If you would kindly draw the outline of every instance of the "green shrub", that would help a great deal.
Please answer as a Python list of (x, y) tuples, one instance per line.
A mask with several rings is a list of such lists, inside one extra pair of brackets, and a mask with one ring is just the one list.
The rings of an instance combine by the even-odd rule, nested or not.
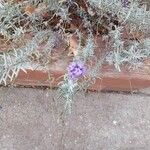
[[(141, 65), (144, 59), (150, 57), (150, 41), (149, 37), (150, 29), (150, 19), (149, 2), (143, 3), (138, 0), (30, 0), (26, 1), (20, 0), (4, 0), (0, 2), (0, 41), (4, 42), (5, 51), (2, 51), (2, 47), (1, 45), (0, 60), (0, 83), (6, 85), (16, 77), (21, 69), (26, 72), (27, 67), (33, 68), (34, 67), (29, 64), (36, 61), (38, 65), (46, 66), (52, 62), (53, 50), (60, 41), (57, 39), (60, 37), (65, 40), (67, 49), (69, 46), (69, 41), (70, 37), (77, 37), (78, 39), (77, 55), (74, 55), (68, 68), (66, 68), (66, 73), (64, 76), (64, 80), (59, 84), (60, 88), (59, 89), (62, 95), (66, 100), (66, 108), (71, 107), (72, 99), (74, 95), (77, 91), (87, 87), (99, 77), (101, 70), (101, 65), (105, 63), (113, 64), (119, 72), (123, 65), (127, 65), (129, 69), (138, 69)], [(106, 43), (105, 54), (101, 55), (102, 56), (96, 54), (97, 45), (94, 38), (98, 36), (103, 38)], [(41, 53), (38, 49), (44, 43), (45, 45)], [(25, 36), (31, 34), (29, 40), (25, 41)], [(124, 35), (125, 32), (128, 32), (127, 36)], [(91, 66), (91, 62), (94, 62)]]

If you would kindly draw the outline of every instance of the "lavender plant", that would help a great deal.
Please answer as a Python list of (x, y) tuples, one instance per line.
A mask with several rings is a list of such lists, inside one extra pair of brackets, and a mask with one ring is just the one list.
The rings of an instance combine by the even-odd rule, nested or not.
[[(20, 70), (26, 71), (28, 67), (34, 69), (41, 65), (46, 68), (53, 62), (54, 50), (60, 42), (58, 36), (61, 37), (66, 46), (67, 47), (61, 49), (67, 50), (72, 48), (69, 44), (70, 37), (77, 37), (78, 41), (78, 45), (73, 56), (71, 61), (66, 68), (66, 73), (63, 81), (59, 83), (59, 87), (60, 92), (66, 101), (66, 108), (71, 108), (72, 100), (74, 95), (77, 91), (87, 87), (97, 78), (100, 77), (101, 69), (102, 64), (106, 63), (114, 65), (118, 71), (121, 71), (123, 65), (128, 66), (128, 69), (136, 69), (140, 68), (144, 60), (150, 56), (150, 41), (149, 37), (150, 29), (150, 19), (149, 0), (144, 3), (139, 0), (29, 0), (24, 1), (22, 0), (0, 0), (0, 79), (0, 83), (6, 85), (11, 82), (18, 74)], [(99, 55), (101, 52), (97, 50), (97, 44), (95, 41), (95, 37), (102, 37), (106, 44), (105, 51), (104, 49), (105, 54)], [(65, 59), (68, 59), (68, 55), (63, 52)], [(124, 36), (125, 31), (128, 31), (128, 37)], [(44, 46), (42, 50), (41, 52), (38, 47)], [(142, 33), (141, 37), (134, 33)], [(31, 35), (27, 39), (26, 35)]]

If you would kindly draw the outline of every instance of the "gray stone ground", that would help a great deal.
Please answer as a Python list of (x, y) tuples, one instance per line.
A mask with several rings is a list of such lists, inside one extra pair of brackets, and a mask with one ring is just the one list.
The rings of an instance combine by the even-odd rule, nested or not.
[(56, 91), (48, 90), (17, 88), (0, 88), (0, 95), (0, 150), (150, 150), (150, 99), (149, 95), (139, 94), (132, 95), (130, 94), (104, 93), (90, 93), (85, 95), (79, 92), (75, 98), (72, 110), (72, 114), (64, 116), (62, 112), (63, 108), (63, 101), (59, 99)]

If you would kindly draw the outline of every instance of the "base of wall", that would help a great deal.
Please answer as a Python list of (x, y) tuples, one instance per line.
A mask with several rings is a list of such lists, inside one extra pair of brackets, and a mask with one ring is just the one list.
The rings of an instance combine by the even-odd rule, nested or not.
[[(100, 76), (100, 78), (97, 78), (95, 83), (89, 87), (89, 90), (96, 91), (106, 90), (111, 91), (128, 91), (133, 92), (138, 90), (142, 90), (150, 87), (150, 75), (148, 74), (133, 72), (113, 72), (110, 70), (109, 72), (107, 69), (103, 69), (103, 73)], [(60, 78), (63, 76), (64, 72), (62, 71), (51, 71), (49, 74), (47, 71), (35, 70), (27, 70), (27, 73), (20, 71), (20, 72), (17, 78), (14, 80), (13, 85), (18, 86), (18, 85), (25, 86), (43, 86), (50, 87), (55, 88), (53, 87), (58, 87), (57, 84), (64, 78)]]

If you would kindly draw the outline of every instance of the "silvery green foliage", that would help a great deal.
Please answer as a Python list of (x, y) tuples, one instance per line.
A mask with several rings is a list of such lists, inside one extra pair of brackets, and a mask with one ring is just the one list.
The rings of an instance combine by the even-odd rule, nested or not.
[[(20, 35), (23, 31), (23, 29), (18, 27), (18, 29), (15, 25), (16, 21), (17, 23), (19, 19), (22, 15), (20, 8), (20, 7), (19, 3), (18, 5), (12, 5), (8, 3), (2, 3), (1, 1), (0, 10), (0, 34), (9, 39), (15, 38), (19, 36), (20, 36)], [(14, 30), (15, 32), (13, 35), (11, 32), (11, 30)]]
[(128, 24), (129, 28), (134, 30), (135, 28), (138, 29), (143, 30), (149, 32), (150, 32), (149, 26), (150, 22), (150, 11), (147, 11), (146, 9), (146, 5), (139, 6), (139, 1), (133, 0), (131, 0), (129, 6), (127, 7), (123, 7), (121, 0), (87, 0), (94, 6), (92, 7), (96, 7), (100, 15), (106, 14), (108, 12), (114, 15), (117, 15), (119, 19), (122, 23), (123, 24)]
[(37, 50), (37, 46), (39, 45), (33, 41), (31, 41), (24, 47), (18, 49), (14, 49), (7, 53), (3, 52), (0, 55), (0, 84), (4, 83), (6, 86), (7, 82), (7, 81), (11, 82), (14, 78), (18, 76), (19, 71), (22, 70), (25, 72), (26, 72), (24, 67), (25, 67), (28, 62), (30, 62), (29, 55), (30, 57), (32, 53), (34, 53), (38, 55)]
[(86, 41), (86, 45), (82, 50), (81, 57), (83, 57), (84, 61), (86, 61), (92, 57), (94, 56), (94, 51), (95, 47), (94, 38), (91, 32), (90, 34), (89, 32), (88, 37)]
[[(77, 91), (89, 86), (89, 83), (94, 82), (101, 72), (101, 65), (105, 62), (112, 64), (120, 71), (123, 64), (128, 65), (128, 69), (135, 69), (140, 68), (144, 59), (150, 56), (150, 38), (145, 38), (140, 41), (134, 40), (124, 40), (123, 35), (125, 29), (130, 29), (130, 32), (137, 31), (141, 31), (147, 36), (150, 32), (150, 11), (147, 11), (146, 4), (139, 5), (140, 0), (128, 0), (131, 2), (125, 7), (124, 7), (121, 0), (87, 0), (89, 4), (87, 2), (87, 11), (85, 11), (83, 7), (78, 5), (78, 1), (64, 0), (37, 0), (25, 1), (13, 4), (0, 0), (0, 36), (1, 36), (8, 40), (16, 41), (20, 39), (20, 37), (26, 33), (33, 33), (33, 38), (25, 45), (18, 48), (12, 48), (6, 52), (0, 52), (0, 83), (7, 84), (7, 81), (12, 81), (18, 74), (20, 70), (25, 71), (26, 66), (29, 62), (33, 63), (32, 57), (33, 53), (37, 58), (42, 58), (45, 67), (49, 58), (48, 58), (56, 44), (58, 39), (52, 31), (48, 23), (55, 17), (61, 18), (53, 29), (57, 30), (57, 33), (63, 34), (63, 36), (69, 37), (73, 35), (77, 35), (79, 39), (78, 43), (77, 52), (78, 55), (74, 56), (73, 61), (83, 61), (87, 67), (86, 81), (74, 80), (70, 80), (68, 73), (65, 74), (64, 79), (60, 84), (60, 92), (65, 99), (67, 109), (71, 109), (72, 101), (73, 97)], [(94, 40), (93, 25), (101, 25), (103, 16), (108, 18), (109, 22), (107, 27), (108, 31), (107, 38), (104, 39), (107, 45), (106, 49), (108, 53), (100, 58), (95, 53), (96, 46)], [(73, 34), (66, 33), (64, 26), (71, 22), (70, 13), (70, 6), (73, 4), (73, 8), (77, 8), (77, 12), (81, 18), (82, 22)], [(22, 13), (22, 8), (29, 5), (36, 6), (40, 11), (29, 15)], [(50, 18), (45, 22), (42, 15), (46, 12), (53, 13), (52, 18)], [(119, 22), (118, 26), (113, 24), (111, 21), (111, 17), (117, 18)], [(45, 44), (42, 48), (42, 53), (39, 53), (38, 49), (43, 43)], [(85, 29), (88, 34), (87, 38), (83, 36), (84, 30)], [(85, 44), (82, 43), (82, 38), (84, 38)], [(38, 4), (45, 2), (43, 6)], [(79, 28), (83, 26), (83, 30)], [(96, 13), (96, 19), (94, 18)]]
[(48, 9), (51, 10), (58, 10), (59, 8), (59, 4), (60, 6), (59, 0), (44, 0), (42, 1), (48, 4)]
[[(66, 72), (65, 78), (64, 76), (64, 81), (60, 83), (60, 90), (62, 94), (66, 101), (66, 105), (68, 108), (68, 110), (70, 110), (73, 99), (73, 97), (77, 91), (83, 89), (83, 88), (87, 88), (91, 82), (91, 80), (88, 80), (88, 82), (85, 81), (83, 84), (83, 81), (80, 85), (79, 80), (73, 80), (68, 77), (69, 76)], [(95, 47), (94, 38), (91, 32), (88, 35), (88, 37), (86, 41), (86, 46), (82, 48), (81, 43), (81, 35), (82, 34), (78, 33), (80, 41), (79, 39), (78, 52), (79, 50), (79, 52), (77, 56), (76, 55), (74, 59), (75, 61), (78, 60), (83, 60), (85, 63), (86, 65), (86, 62), (90, 61), (90, 58), (94, 57), (94, 51)], [(98, 66), (96, 66), (92, 68), (98, 69), (96, 67)], [(93, 69), (93, 73), (95, 73), (94, 71)], [(91, 69), (90, 67), (89, 69)], [(93, 77), (94, 79), (94, 76)]]
[(51, 40), (51, 41), (49, 39), (53, 39), (52, 36), (53, 36), (52, 32), (47, 30), (48, 31), (43, 31), (39, 32), (33, 37), (31, 41), (28, 41), (26, 45), (22, 47), (15, 49), (15, 48), (10, 50), (9, 52), (1, 52), (0, 55), (0, 84), (3, 84), (3, 82), (6, 86), (8, 80), (8, 83), (10, 83), (14, 78), (18, 76), (19, 71), (22, 70), (25, 72), (26, 72), (26, 67), (30, 67), (30, 69), (32, 69), (31, 66), (26, 66), (29, 64), (27, 63), (32, 63), (32, 56), (33, 54), (36, 58), (40, 58), (41, 56), (41, 55), (38, 50), (40, 44), (44, 41), (45, 41), (44, 39), (48, 38), (48, 46), (50, 43), (51, 42), (51, 46), (47, 48), (47, 53), (49, 52), (48, 49), (51, 51), (53, 44), (54, 41)]
[(110, 63), (108, 64), (114, 64), (116, 68), (120, 71), (121, 71), (120, 66), (121, 65), (122, 65), (124, 61), (124, 57), (122, 60), (122, 54), (121, 54), (124, 50), (124, 40), (123, 42), (121, 38), (122, 32), (122, 28), (118, 27), (116, 27), (115, 30), (110, 31), (109, 35), (111, 39), (110, 41), (109, 52), (111, 49), (111, 51), (106, 58), (106, 61)]
[[(94, 6), (98, 6), (100, 9), (100, 13), (105, 12), (109, 12), (113, 14), (113, 15), (117, 15), (120, 20), (122, 24), (127, 24), (128, 28), (130, 28), (130, 30), (137, 30), (144, 31), (146, 35), (148, 32), (149, 34), (150, 16), (150, 11), (146, 11), (146, 5), (139, 7), (139, 5), (138, 1), (131, 1), (131, 5), (130, 3), (129, 7), (123, 8), (120, 0), (119, 1), (117, 0), (90, 0), (90, 2), (94, 3), (94, 5)], [(110, 30), (111, 43), (113, 43), (113, 46), (114, 52), (111, 52), (110, 55), (113, 54), (113, 62), (112, 59), (108, 59), (109, 57), (106, 58), (108, 62), (114, 63), (116, 68), (120, 71), (120, 65), (124, 63), (125, 62), (123, 53), (124, 53), (124, 44), (123, 46), (124, 41), (122, 41), (121, 36), (121, 29), (120, 31), (116, 29), (117, 30), (111, 31)], [(148, 54), (150, 50), (149, 51), (148, 46), (146, 51), (141, 49), (142, 50), (137, 50), (138, 56), (138, 57), (144, 57), (145, 59), (145, 55), (143, 56), (142, 54), (144, 53)], [(128, 56), (126, 59), (126, 62), (130, 62), (131, 66), (136, 66), (136, 64), (137, 63), (138, 63), (137, 66), (139, 66), (138, 64), (140, 63), (141, 65), (141, 62), (137, 61), (136, 62), (128, 60), (127, 61)], [(128, 51), (129, 54), (133, 54), (131, 49), (127, 50), (126, 49), (126, 53)], [(132, 49), (136, 44), (136, 41), (132, 47), (131, 45)], [(95, 5), (95, 4), (97, 4), (99, 5)], [(140, 55), (141, 53), (141, 56), (138, 55)]]
[(64, 76), (64, 80), (61, 82), (60, 83), (59, 90), (61, 95), (65, 100), (65, 108), (70, 114), (71, 110), (71, 107), (73, 102), (73, 98), (75, 94), (79, 89), (79, 85), (77, 81), (78, 80), (70, 80), (70, 79), (67, 74)]
[(150, 40), (148, 39), (147, 39), (142, 42), (144, 43), (140, 43), (135, 41), (131, 42), (131, 44), (125, 48), (124, 49), (124, 50), (119, 52), (117, 51), (111, 51), (106, 57), (106, 61), (110, 63), (108, 64), (114, 64), (116, 68), (120, 71), (121, 71), (120, 66), (124, 64), (128, 64), (130, 69), (137, 69), (141, 67), (142, 65), (143, 60), (148, 57), (150, 56), (150, 51), (149, 42)]
[(145, 40), (143, 44), (137, 43), (137, 41), (129, 42), (129, 46), (127, 47), (124, 46), (124, 42), (122, 38), (122, 35), (124, 26), (131, 29), (129, 30), (132, 31), (143, 31), (146, 35), (150, 33), (150, 27), (149, 29), (150, 21), (150, 11), (147, 11), (147, 6), (143, 4), (142, 6), (139, 5), (139, 1), (137, 0), (131, 0), (128, 6), (127, 7), (123, 7), (121, 0), (88, 0), (91, 5), (96, 9), (100, 16), (103, 16), (103, 14), (107, 14), (107, 12), (111, 13), (113, 16), (117, 16), (122, 26), (123, 27), (116, 27), (115, 30), (110, 30), (109, 33), (110, 40), (108, 44), (110, 46), (109, 49), (110, 53), (107, 55), (106, 60), (110, 64), (114, 64), (116, 68), (120, 71), (121, 71), (120, 66), (126, 63), (130, 63), (130, 68), (137, 68), (142, 65), (142, 61), (144, 58), (149, 56), (150, 50), (148, 46), (144, 45), (144, 43), (149, 40)]
[(122, 39), (122, 28), (118, 27), (115, 28), (117, 29), (110, 31), (109, 36), (111, 37), (109, 51), (110, 51), (106, 57), (106, 62), (108, 62), (110, 64), (114, 64), (117, 70), (121, 71), (121, 69), (120, 67), (124, 64), (128, 64), (130, 69), (137, 69), (142, 66), (142, 63), (144, 59), (150, 56), (150, 51), (149, 44), (150, 40), (147, 38), (140, 42), (136, 41), (128, 41), (128, 46), (125, 46), (124, 42)]
[(65, 7), (60, 7), (56, 13), (56, 15), (60, 16), (63, 21), (65, 21), (69, 23), (70, 21), (69, 15), (70, 15), (68, 11), (69, 8), (68, 8), (64, 6)]

